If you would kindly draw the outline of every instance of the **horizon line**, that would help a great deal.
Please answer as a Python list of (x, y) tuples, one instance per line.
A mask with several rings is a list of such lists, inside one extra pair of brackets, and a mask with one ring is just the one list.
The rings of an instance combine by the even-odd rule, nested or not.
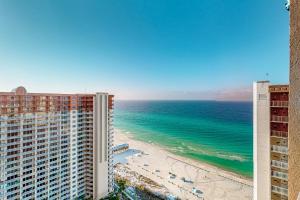
[(253, 102), (253, 100), (225, 100), (209, 99), (115, 99), (115, 101), (209, 101), (226, 102)]

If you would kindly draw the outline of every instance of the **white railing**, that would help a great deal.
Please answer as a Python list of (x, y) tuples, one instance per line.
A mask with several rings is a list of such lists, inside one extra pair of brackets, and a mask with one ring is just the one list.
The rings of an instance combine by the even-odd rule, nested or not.
[(272, 177), (279, 178), (279, 179), (288, 180), (288, 174), (283, 172), (273, 171), (272, 172)]
[(288, 194), (288, 189), (279, 187), (277, 186), (272, 186), (272, 192), (273, 192), (287, 196)]
[(288, 107), (289, 103), (288, 101), (271, 101), (271, 107)]
[(271, 132), (271, 136), (282, 137), (288, 137), (288, 132), (282, 131), (278, 131), (272, 130)]
[(272, 166), (275, 167), (283, 169), (287, 169), (286, 170), (288, 169), (288, 164), (289, 163), (275, 160), (272, 160), (271, 163)]
[(288, 116), (282, 116), (272, 115), (271, 117), (271, 121), (274, 122), (288, 122)]
[(285, 154), (288, 154), (288, 147), (275, 145), (272, 145), (271, 147), (271, 151), (274, 152)]

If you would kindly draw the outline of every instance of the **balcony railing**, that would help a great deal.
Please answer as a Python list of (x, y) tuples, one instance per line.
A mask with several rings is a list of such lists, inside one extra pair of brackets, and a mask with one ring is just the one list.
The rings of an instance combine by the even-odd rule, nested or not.
[(286, 196), (288, 195), (288, 189), (283, 188), (276, 186), (272, 186), (272, 192), (273, 192)]
[(288, 101), (271, 101), (271, 107), (288, 107), (289, 104)]
[(288, 116), (282, 116), (272, 115), (271, 117), (271, 121), (274, 122), (282, 122), (287, 123), (288, 121)]
[(271, 163), (272, 166), (277, 168), (286, 169), (287, 171), (288, 167), (288, 164), (289, 163), (280, 161), (274, 160), (272, 160)]
[(271, 136), (280, 137), (286, 137), (284, 138), (288, 137), (288, 132), (282, 131), (278, 131), (272, 130), (271, 132)]
[(273, 152), (281, 153), (284, 154), (288, 154), (288, 147), (275, 145), (272, 145), (271, 150)]
[(283, 172), (273, 171), (272, 172), (272, 177), (273, 177), (285, 180), (287, 181), (288, 179), (288, 174)]

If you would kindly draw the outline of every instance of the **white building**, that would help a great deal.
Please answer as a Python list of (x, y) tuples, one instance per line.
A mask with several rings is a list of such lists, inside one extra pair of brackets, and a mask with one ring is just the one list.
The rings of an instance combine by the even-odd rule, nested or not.
[(28, 93), (22, 86), (11, 92), (0, 92), (0, 199), (70, 199), (91, 197), (98, 200), (113, 191), (112, 147), (113, 139), (113, 96), (106, 93), (86, 94), (58, 94)]

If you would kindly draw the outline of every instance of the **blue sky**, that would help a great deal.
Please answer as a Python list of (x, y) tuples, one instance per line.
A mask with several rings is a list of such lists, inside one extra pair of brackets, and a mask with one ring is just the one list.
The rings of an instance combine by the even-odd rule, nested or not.
[(96, 1), (34, 0), (1, 0), (0, 7), (0, 67), (1, 71), (0, 90), (5, 91), (22, 84), (31, 92), (85, 92), (106, 91), (116, 94), (118, 99), (209, 99), (213, 98), (228, 99), (246, 99), (250, 97), (251, 83), (256, 80), (268, 79), (275, 83), (288, 83), (289, 47), (289, 14), (285, 9), (283, 0), (136, 0), (100, 0)]

